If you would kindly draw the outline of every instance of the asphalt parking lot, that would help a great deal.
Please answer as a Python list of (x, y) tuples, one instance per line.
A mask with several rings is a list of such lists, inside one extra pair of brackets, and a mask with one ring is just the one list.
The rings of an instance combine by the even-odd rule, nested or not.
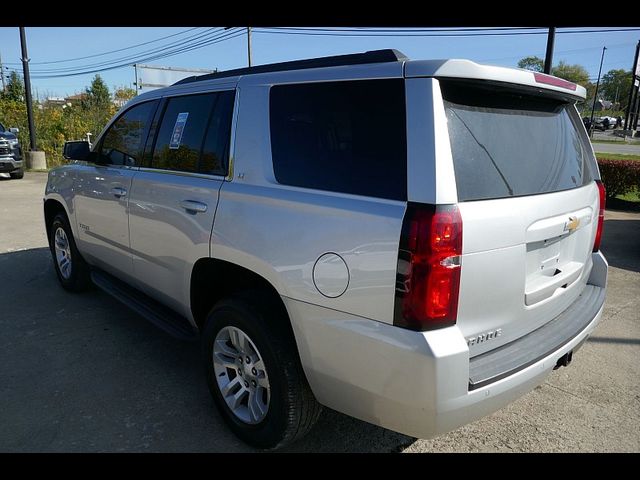
[[(222, 452), (251, 451), (227, 430), (214, 407), (203, 378), (197, 344), (176, 341), (97, 289), (81, 296), (67, 293), (58, 284), (48, 252), (43, 224), (42, 197), (47, 174), (28, 172), (23, 180), (0, 179), (0, 421), (0, 452), (93, 452), (97, 451)], [(359, 452), (407, 451), (412, 452), (640, 452), (640, 242), (640, 214), (607, 211), (603, 248), (610, 264), (608, 293), (603, 319), (592, 337), (577, 354), (569, 367), (555, 371), (544, 384), (499, 412), (436, 439), (417, 440), (326, 410), (311, 434), (288, 450), (292, 451)]]

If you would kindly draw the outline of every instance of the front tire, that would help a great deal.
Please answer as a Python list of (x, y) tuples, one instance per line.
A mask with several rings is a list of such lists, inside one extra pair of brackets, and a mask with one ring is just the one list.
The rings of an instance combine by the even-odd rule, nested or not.
[(22, 179), (24, 176), (24, 170), (22, 169), (20, 169), (10, 173), (10, 177), (13, 179)]
[(86, 291), (91, 285), (89, 265), (85, 262), (77, 248), (67, 217), (64, 213), (58, 213), (54, 218), (50, 226), (49, 233), (50, 248), (53, 259), (55, 271), (62, 286), (68, 291), (77, 292)]
[(248, 296), (224, 300), (216, 304), (208, 316), (202, 337), (202, 353), (209, 389), (224, 420), (237, 436), (254, 447), (268, 449), (281, 447), (303, 437), (317, 421), (322, 409), (315, 399), (307, 382), (298, 357), (294, 339), (283, 318), (276, 318), (278, 309), (273, 303), (257, 300), (261, 295)]

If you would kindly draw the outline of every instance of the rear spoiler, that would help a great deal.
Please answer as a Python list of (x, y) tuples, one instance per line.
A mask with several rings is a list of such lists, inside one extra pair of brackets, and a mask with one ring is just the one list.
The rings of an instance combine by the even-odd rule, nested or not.
[(577, 100), (584, 100), (586, 96), (586, 89), (581, 86), (557, 77), (527, 70), (479, 64), (469, 60), (457, 59), (437, 60), (409, 61), (405, 62), (404, 78), (429, 77), (442, 77), (480, 80), (514, 84), (557, 92)]

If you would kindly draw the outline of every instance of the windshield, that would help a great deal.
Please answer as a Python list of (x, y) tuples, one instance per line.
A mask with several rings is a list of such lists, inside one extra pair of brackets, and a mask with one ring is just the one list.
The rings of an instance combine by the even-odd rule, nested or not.
[(580, 187), (593, 180), (592, 155), (583, 143), (577, 128), (584, 128), (573, 104), (559, 100), (501, 88), (494, 85), (476, 85), (467, 82), (441, 81), (457, 184), (459, 201), (501, 198), (553, 192)]

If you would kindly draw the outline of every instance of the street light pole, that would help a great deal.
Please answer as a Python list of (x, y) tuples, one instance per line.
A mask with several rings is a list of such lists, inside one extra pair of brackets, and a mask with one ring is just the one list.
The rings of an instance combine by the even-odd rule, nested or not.
[(600, 65), (599, 70), (596, 87), (594, 95), (594, 100), (593, 102), (591, 115), (590, 122), (590, 130), (589, 135), (592, 136), (593, 130), (593, 120), (594, 116), (595, 106), (597, 99), (598, 92), (600, 79), (602, 68), (604, 56), (607, 47), (603, 47), (603, 48)]
[(33, 118), (31, 87), (29, 71), (29, 60), (27, 50), (25, 27), (20, 27), (19, 26), (22, 56), (23, 71), (25, 86), (25, 92), (27, 112), (30, 141), (30, 147), (31, 151), (36, 151), (36, 136)]

